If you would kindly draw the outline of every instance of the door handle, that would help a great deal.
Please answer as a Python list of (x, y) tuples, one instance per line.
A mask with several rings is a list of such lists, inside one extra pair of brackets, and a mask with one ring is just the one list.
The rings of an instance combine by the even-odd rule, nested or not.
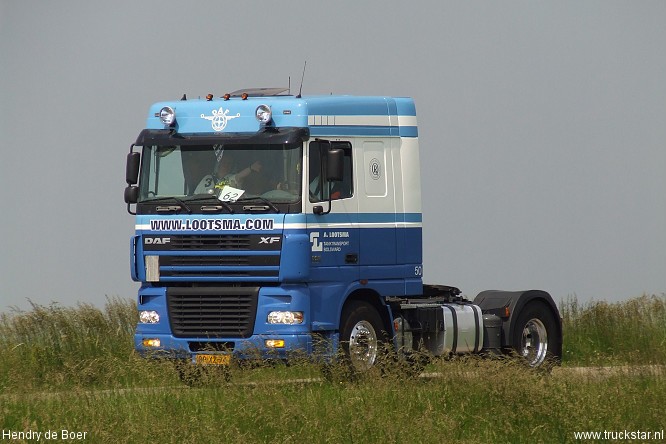
[(357, 264), (358, 262), (358, 255), (356, 254), (346, 254), (345, 257), (345, 263), (350, 264)]

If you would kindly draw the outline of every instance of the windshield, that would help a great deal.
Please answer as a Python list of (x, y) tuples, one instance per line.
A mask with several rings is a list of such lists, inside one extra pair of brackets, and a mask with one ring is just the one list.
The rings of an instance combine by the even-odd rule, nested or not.
[(143, 147), (139, 202), (146, 202), (174, 197), (183, 201), (204, 199), (207, 197), (233, 202), (237, 200), (262, 199), (275, 203), (295, 203), (300, 200), (301, 190), (301, 180), (302, 144), (217, 144), (213, 145), (151, 145)]

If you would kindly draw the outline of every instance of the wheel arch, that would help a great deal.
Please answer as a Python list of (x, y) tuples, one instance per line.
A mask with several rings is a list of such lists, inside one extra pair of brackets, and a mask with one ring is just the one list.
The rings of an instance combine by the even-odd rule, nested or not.
[[(515, 344), (512, 344), (517, 321), (523, 309), (529, 304), (535, 302), (541, 302), (550, 310), (555, 320), (557, 330), (556, 334), (558, 339), (554, 354), (558, 356), (562, 356), (562, 320), (557, 307), (551, 295), (547, 292), (542, 290), (510, 291), (488, 290), (478, 294), (474, 300), (474, 303), (480, 306), (484, 314), (492, 314), (496, 315), (502, 319), (502, 347), (510, 348)], [(506, 315), (507, 308), (509, 313), (508, 318)]]
[(340, 311), (340, 317), (338, 325), (341, 326), (344, 320), (343, 318), (346, 308), (355, 302), (363, 302), (372, 306), (377, 312), (381, 318), (388, 337), (392, 337), (393, 333), (391, 312), (388, 307), (383, 301), (379, 293), (372, 289), (368, 288), (356, 289), (348, 295), (343, 304)]

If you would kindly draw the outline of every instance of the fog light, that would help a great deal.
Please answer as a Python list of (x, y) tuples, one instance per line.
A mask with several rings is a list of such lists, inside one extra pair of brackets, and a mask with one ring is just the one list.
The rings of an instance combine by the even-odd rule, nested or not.
[(160, 339), (156, 338), (144, 338), (142, 342), (144, 347), (160, 347), (161, 343)]
[(141, 323), (146, 324), (154, 324), (159, 323), (160, 318), (159, 314), (155, 311), (145, 311), (145, 310), (140, 312), (140, 314), (139, 319)]
[(303, 312), (291, 311), (273, 311), (268, 314), (267, 321), (268, 324), (286, 324), (290, 325), (303, 323)]
[(265, 340), (265, 346), (268, 348), (284, 348), (286, 342), (282, 339), (267, 339), (269, 340)]

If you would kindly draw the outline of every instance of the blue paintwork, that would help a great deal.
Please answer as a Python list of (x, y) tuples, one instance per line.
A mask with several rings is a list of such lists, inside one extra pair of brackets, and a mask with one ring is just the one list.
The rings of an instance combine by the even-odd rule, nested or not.
[[(162, 251), (151, 248), (150, 255), (193, 256), (280, 255), (280, 266), (197, 266), (196, 271), (218, 273), (195, 278), (197, 282), (223, 285), (246, 282), (266, 284), (260, 290), (253, 337), (243, 339), (219, 338), (215, 340), (234, 343), (234, 354), (240, 357), (258, 351), (273, 356), (277, 351), (264, 349), (263, 341), (269, 337), (286, 340), (286, 348), (276, 353), (282, 357), (290, 350), (312, 351), (311, 332), (322, 333), (336, 343), (341, 310), (347, 296), (356, 291), (372, 291), (382, 296), (407, 296), (420, 294), (422, 290), (421, 276), (414, 273), (421, 264), (422, 218), (420, 213), (333, 213), (326, 215), (303, 214), (231, 215), (137, 215), (136, 234), (131, 243), (131, 278), (144, 283), (139, 292), (139, 310), (156, 310), (163, 320), (156, 325), (138, 324), (134, 342), (139, 353), (146, 352), (141, 342), (143, 338), (160, 338), (162, 345), (159, 350), (190, 358), (187, 342), (193, 340), (207, 341), (209, 338), (175, 338), (170, 333), (166, 303), (166, 284), (192, 282), (193, 278), (163, 276), (157, 284), (146, 283), (143, 237), (149, 235), (261, 234), (267, 236), (283, 235), (281, 250), (272, 252), (202, 251)], [(273, 125), (277, 127), (308, 127), (312, 136), (384, 136), (412, 138), (418, 137), (415, 106), (410, 98), (333, 96), (303, 97), (282, 96), (239, 99), (188, 100), (156, 103), (150, 108), (146, 128), (165, 129), (157, 116), (162, 107), (170, 105), (176, 112), (176, 123), (173, 128), (180, 133), (216, 134), (226, 133), (255, 133), (261, 129), (254, 115), (258, 104), (269, 104), (273, 113)], [(271, 310), (304, 311), (306, 320), (300, 325), (268, 325), (265, 320)], [(271, 220), (271, 228), (236, 231), (220, 229), (223, 220), (236, 219), (242, 228), (248, 221)], [(274, 271), (272, 276), (241, 277), (223, 275), (230, 271)], [(160, 266), (160, 272), (193, 269), (182, 266)], [(346, 263), (347, 254), (357, 254), (358, 264)], [(334, 124), (333, 116), (351, 124)], [(317, 251), (317, 246), (334, 250)], [(169, 227), (157, 225), (168, 220)], [(217, 113), (217, 123), (212, 120)], [(207, 229), (192, 229), (203, 226)]]
[[(170, 106), (176, 113), (176, 122), (174, 128), (181, 133), (215, 133), (211, 121), (202, 117), (214, 118), (214, 112), (225, 117), (220, 119), (224, 125), (223, 133), (256, 133), (261, 127), (255, 116), (255, 109), (261, 104), (268, 104), (272, 110), (274, 127), (308, 127), (308, 116), (405, 116), (416, 117), (416, 112), (413, 101), (407, 98), (362, 97), (350, 96), (324, 96), (296, 98), (289, 96), (275, 96), (273, 97), (252, 97), (245, 100), (234, 98), (227, 101), (217, 98), (210, 101), (196, 100), (161, 102), (154, 104), (149, 111), (146, 129), (164, 129), (164, 125), (159, 119), (159, 112), (163, 107)], [(417, 137), (418, 133), (416, 125), (402, 126), (394, 125), (369, 125), (339, 126), (317, 125), (310, 128), (312, 135), (347, 136), (355, 135)]]

